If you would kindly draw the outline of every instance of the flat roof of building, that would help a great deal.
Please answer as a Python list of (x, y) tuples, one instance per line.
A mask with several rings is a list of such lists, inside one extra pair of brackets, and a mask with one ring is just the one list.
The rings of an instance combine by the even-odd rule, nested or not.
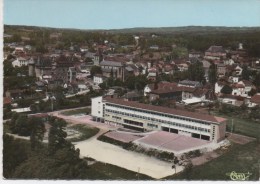
[(217, 124), (225, 122), (226, 120), (225, 118), (213, 116), (211, 115), (203, 114), (192, 112), (170, 108), (159, 106), (155, 106), (153, 105), (140, 103), (132, 101), (125, 101), (122, 99), (113, 98), (109, 97), (105, 97), (104, 100), (108, 102), (116, 104), (130, 107), (139, 109), (143, 109), (151, 111), (159, 112), (163, 113), (176, 115), (178, 116), (187, 117), (195, 119), (200, 120), (217, 123)]
[(140, 144), (144, 146), (146, 146), (160, 150), (166, 150), (172, 152), (176, 154), (182, 153), (193, 150), (198, 149), (202, 147), (206, 147), (210, 142), (205, 140), (195, 138), (183, 135), (162, 131), (158, 131), (147, 135), (145, 137), (135, 140), (134, 139), (134, 143)]

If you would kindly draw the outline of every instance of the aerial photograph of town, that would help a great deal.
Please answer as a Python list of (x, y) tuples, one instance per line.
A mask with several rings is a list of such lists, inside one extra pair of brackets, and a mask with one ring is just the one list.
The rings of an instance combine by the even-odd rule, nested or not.
[(6, 182), (14, 180), (48, 180), (119, 181), (169, 182), (185, 181), (259, 181), (260, 175), (260, 0), (134, 0), (2, 0), (2, 78), (3, 109), (2, 114), (2, 179)]

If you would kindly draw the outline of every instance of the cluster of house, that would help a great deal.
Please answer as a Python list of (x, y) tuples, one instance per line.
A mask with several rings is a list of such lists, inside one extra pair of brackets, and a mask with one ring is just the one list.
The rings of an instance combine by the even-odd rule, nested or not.
[(174, 102), (181, 102), (187, 105), (200, 103), (204, 103), (211, 100), (214, 100), (214, 93), (211, 89), (204, 86), (199, 82), (195, 81), (184, 80), (177, 83), (173, 82), (165, 82), (165, 81), (157, 83), (151, 84), (146, 85), (144, 89), (144, 96), (148, 96), (150, 101), (153, 101), (158, 99), (165, 100), (171, 100)]
[[(94, 89), (99, 89), (98, 85), (104, 82), (107, 78), (112, 77), (124, 81), (131, 75), (137, 76), (141, 74), (146, 75), (149, 80), (156, 81), (157, 77), (162, 74), (173, 74), (177, 71), (187, 71), (191, 63), (198, 61), (202, 63), (205, 71), (205, 78), (208, 82), (209, 68), (213, 62), (215, 64), (219, 81), (215, 85), (215, 91), (209, 87), (201, 86), (200, 82), (192, 81), (181, 81), (178, 83), (168, 83), (164, 82), (157, 84), (152, 84), (145, 87), (144, 91), (144, 95), (149, 94), (150, 100), (161, 98), (168, 98), (188, 104), (212, 99), (216, 95), (220, 98), (225, 98), (224, 103), (227, 97), (232, 98), (228, 103), (238, 106), (237, 100), (233, 102), (237, 97), (246, 99), (246, 104), (250, 99), (249, 92), (255, 87), (250, 81), (240, 80), (242, 72), (242, 65), (249, 65), (255, 69), (260, 68), (259, 60), (255, 59), (249, 59), (247, 53), (242, 44), (235, 50), (226, 50), (221, 46), (212, 46), (203, 53), (195, 51), (190, 51), (187, 58), (179, 59), (174, 59), (169, 62), (165, 62), (165, 57), (170, 56), (172, 52), (160, 50), (157, 45), (152, 45), (150, 49), (153, 50), (152, 55), (144, 54), (140, 58), (140, 52), (138, 52), (138, 40), (135, 36), (136, 41), (136, 45), (132, 45), (133, 52), (129, 54), (114, 53), (115, 44), (105, 41), (103, 45), (97, 44), (93, 45), (95, 52), (89, 51), (87, 45), (77, 46), (72, 46), (66, 50), (59, 50), (49, 45), (44, 46), (48, 49), (48, 54), (38, 54), (31, 51), (33, 46), (10, 43), (5, 46), (15, 49), (11, 54), (16, 58), (11, 60), (13, 67), (18, 67), (27, 66), (29, 70), (28, 76), (35, 76), (40, 80), (36, 82), (37, 90), (42, 90), (46, 85), (51, 89), (60, 86), (68, 89), (69, 93), (73, 93), (81, 91), (87, 90), (91, 84)], [(96, 74), (90, 81), (90, 70), (93, 65), (101, 67), (102, 74)], [(224, 85), (230, 85), (233, 91), (231, 95), (221, 95), (220, 92)], [(58, 41), (62, 34), (60, 33), (51, 33), (50, 38)], [(120, 46), (124, 48), (129, 46)]]

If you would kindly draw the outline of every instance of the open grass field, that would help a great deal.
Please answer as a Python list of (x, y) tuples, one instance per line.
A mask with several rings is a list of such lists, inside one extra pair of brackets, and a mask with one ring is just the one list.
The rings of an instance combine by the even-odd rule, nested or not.
[(78, 131), (81, 135), (78, 137), (70, 138), (69, 141), (74, 142), (82, 141), (90, 138), (91, 137), (92, 137), (98, 133), (99, 131), (99, 129), (94, 127), (90, 127), (86, 125), (78, 124), (76, 125), (70, 126), (70, 130), (71, 129)]
[(228, 152), (221, 156), (203, 165), (197, 166), (190, 169), (182, 172), (174, 176), (175, 175), (164, 178), (167, 180), (230, 180), (230, 176), (226, 174), (234, 171), (237, 173), (251, 173), (249, 180), (259, 180), (260, 154), (260, 141), (255, 141), (244, 145), (232, 144), (231, 148)]
[(227, 131), (231, 132), (232, 122), (232, 118), (233, 120), (233, 132), (236, 133), (245, 135), (257, 138), (259, 141), (260, 139), (260, 122), (253, 121), (251, 120), (243, 119), (235, 117), (232, 117), (217, 113), (214, 113), (215, 115), (223, 117), (228, 119), (227, 124)]

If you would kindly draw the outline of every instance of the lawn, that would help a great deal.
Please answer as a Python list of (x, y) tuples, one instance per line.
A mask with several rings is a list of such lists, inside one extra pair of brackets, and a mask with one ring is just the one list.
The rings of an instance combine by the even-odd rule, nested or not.
[(189, 170), (187, 170), (176, 175), (171, 176), (164, 178), (167, 180), (230, 180), (230, 176), (226, 174), (234, 171), (237, 173), (251, 173), (249, 180), (259, 180), (260, 149), (260, 141), (255, 141), (244, 145), (232, 144), (230, 151), (219, 157), (203, 165), (197, 166)]
[(246, 135), (252, 137), (256, 137), (254, 138), (260, 139), (260, 122), (258, 122), (246, 119), (236, 118), (238, 117), (233, 117), (217, 113), (215, 113), (215, 115), (223, 117), (227, 119), (228, 119), (227, 124), (227, 131), (231, 132), (232, 122), (232, 118), (233, 120), (233, 132), (236, 133)]
[(148, 176), (143, 174), (139, 174), (136, 172), (131, 171), (114, 165), (98, 162), (90, 166), (91, 169), (94, 175), (91, 175), (94, 177), (89, 179), (98, 180), (96, 179), (103, 180), (154, 180), (154, 179)]
[(64, 111), (60, 114), (68, 116), (80, 114), (89, 114), (91, 110), (90, 108), (82, 108), (73, 110)]
[(74, 142), (82, 141), (90, 138), (91, 137), (92, 137), (98, 133), (99, 131), (99, 129), (95, 127), (90, 127), (86, 125), (78, 124), (76, 125), (70, 126), (69, 128), (77, 131), (81, 133), (82, 134), (78, 137), (68, 139), (69, 141)]

